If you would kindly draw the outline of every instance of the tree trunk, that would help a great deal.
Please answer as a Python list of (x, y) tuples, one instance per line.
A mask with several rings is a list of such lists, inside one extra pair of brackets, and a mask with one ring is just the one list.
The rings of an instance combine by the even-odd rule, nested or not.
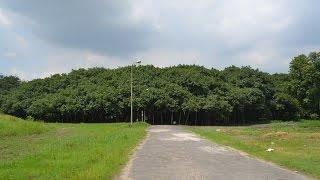
[(198, 112), (196, 110), (196, 112), (195, 125), (197, 125), (198, 117)]
[(173, 112), (171, 112), (171, 126), (173, 123)]
[(141, 110), (141, 121), (144, 122), (144, 112), (145, 111)]
[(186, 120), (185, 125), (187, 125), (189, 120), (190, 113), (189, 110), (187, 116)]
[(152, 114), (153, 122), (153, 126), (155, 123), (155, 111), (153, 111)]

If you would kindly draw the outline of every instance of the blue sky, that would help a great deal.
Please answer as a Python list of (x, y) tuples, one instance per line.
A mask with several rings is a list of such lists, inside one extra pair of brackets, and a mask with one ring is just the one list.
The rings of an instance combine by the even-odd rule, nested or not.
[(142, 59), (143, 63), (162, 67), (180, 64), (197, 64), (220, 69), (232, 65), (242, 66), (247, 65), (272, 73), (288, 71), (291, 58), (299, 54), (320, 50), (320, 23), (318, 7), (320, 7), (320, 1), (312, 0), (203, 0), (194, 1), (190, 0), (137, 0), (133, 1), (125, 0), (110, 1), (106, 0), (70, 0), (66, 1), (48, 0), (30, 0), (26, 1), (16, 0), (0, 0), (0, 74), (16, 75), (25, 80), (46, 77), (56, 73), (65, 73), (77, 68), (102, 67), (113, 68), (130, 64), (136, 58)]

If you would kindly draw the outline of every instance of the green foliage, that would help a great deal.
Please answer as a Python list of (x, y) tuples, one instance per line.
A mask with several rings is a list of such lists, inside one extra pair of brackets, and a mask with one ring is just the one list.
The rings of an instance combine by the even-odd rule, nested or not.
[(3, 100), (6, 94), (10, 92), (12, 89), (17, 88), (20, 84), (21, 83), (19, 79), (20, 78), (18, 78), (14, 76), (6, 76), (0, 75), (0, 111), (1, 113), (1, 109), (3, 101)]
[(9, 91), (14, 88), (18, 87), (20, 85), (20, 81), (19, 78), (18, 78), (14, 76), (6, 76), (0, 75), (0, 93), (3, 94)]
[(310, 115), (310, 119), (314, 119), (315, 120), (319, 119), (319, 115), (315, 113), (311, 114)]
[[(310, 53), (309, 56), (301, 55), (294, 58), (290, 63), (290, 74), (275, 74), (271, 75), (249, 67), (238, 67), (232, 66), (220, 71), (215, 69), (208, 69), (202, 66), (190, 65), (181, 65), (164, 68), (158, 68), (150, 65), (133, 67), (134, 119), (141, 119), (145, 116), (149, 123), (164, 123), (172, 122), (172, 119), (179, 119), (180, 124), (198, 124), (196, 125), (254, 123), (264, 119), (288, 119), (300, 117), (307, 118), (316, 118), (320, 113), (320, 53)], [(130, 117), (130, 78), (131, 66), (114, 69), (95, 68), (74, 70), (68, 74), (57, 74), (50, 77), (21, 83), (19, 79), (12, 77), (0, 77), (0, 88), (5, 89), (0, 95), (0, 107), (6, 113), (22, 117), (32, 116), (36, 119), (42, 119), (47, 121), (72, 122), (107, 122), (128, 121)]]
[(27, 116), (25, 120), (30, 121), (35, 121), (35, 119), (31, 116)]
[(310, 117), (311, 114), (320, 114), (320, 52), (313, 52), (308, 55), (310, 56), (302, 55), (298, 56), (293, 59), (290, 65), (290, 92), (293, 96), (299, 100), (299, 102), (303, 109), (303, 117)]
[[(208, 112), (213, 112), (220, 115), (220, 116), (225, 117), (229, 116), (232, 112), (233, 108), (233, 106), (231, 106), (227, 100), (221, 99), (222, 98), (216, 95), (211, 95), (202, 101), (204, 101), (203, 109)], [(199, 109), (203, 106), (199, 106), (198, 109)], [(200, 102), (199, 105), (201, 105)]]
[(283, 93), (277, 93), (274, 95), (274, 99), (271, 104), (273, 109), (274, 115), (276, 117), (282, 119), (288, 119), (286, 120), (294, 119), (299, 117), (300, 107), (298, 100), (287, 94)]

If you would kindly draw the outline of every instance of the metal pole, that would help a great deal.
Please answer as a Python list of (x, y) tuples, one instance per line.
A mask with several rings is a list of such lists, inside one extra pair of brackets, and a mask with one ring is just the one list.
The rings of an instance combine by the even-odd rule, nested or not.
[(139, 64), (142, 62), (140, 61), (136, 61), (135, 63), (131, 64), (131, 110), (130, 121), (131, 125), (130, 123), (131, 127), (133, 124), (133, 66), (135, 66), (135, 64)]
[(132, 127), (133, 121), (133, 71), (132, 73), (133, 69), (132, 71), (133, 67), (133, 63), (131, 66), (131, 114), (130, 119), (131, 125)]

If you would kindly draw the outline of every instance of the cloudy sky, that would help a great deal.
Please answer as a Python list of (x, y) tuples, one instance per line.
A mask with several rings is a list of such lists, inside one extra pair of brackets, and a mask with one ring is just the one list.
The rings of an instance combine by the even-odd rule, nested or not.
[(51, 74), (69, 72), (73, 69), (101, 66), (111, 68), (128, 65), (136, 58), (141, 58), (144, 64), (152, 64), (159, 67), (181, 64), (197, 64), (220, 69), (232, 65), (242, 66), (247, 65), (272, 73), (277, 72), (287, 72), (290, 59), (299, 54), (320, 50), (320, 14), (319, 10), (320, 2), (316, 0), (176, 0), (89, 0), (69, 0), (65, 1), (51, 0), (0, 0), (0, 73), (16, 75), (26, 80), (42, 77), (50, 76)]

